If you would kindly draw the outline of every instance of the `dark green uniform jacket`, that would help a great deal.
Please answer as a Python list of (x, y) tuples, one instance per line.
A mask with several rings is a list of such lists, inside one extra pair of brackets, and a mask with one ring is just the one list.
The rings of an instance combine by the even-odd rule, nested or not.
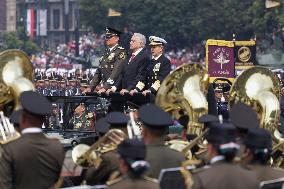
[(150, 163), (150, 168), (146, 175), (153, 178), (158, 178), (160, 173), (161, 169), (177, 167), (181, 166), (181, 163), (186, 160), (185, 159), (184, 155), (180, 152), (173, 150), (166, 146), (164, 141), (161, 141), (154, 144), (150, 144), (146, 145), (147, 153), (146, 157), (146, 161)]

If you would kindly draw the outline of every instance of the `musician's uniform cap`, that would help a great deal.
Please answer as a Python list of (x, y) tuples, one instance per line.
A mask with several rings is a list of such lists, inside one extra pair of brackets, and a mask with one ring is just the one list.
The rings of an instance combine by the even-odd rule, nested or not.
[(166, 40), (165, 40), (162, 38), (154, 36), (150, 36), (149, 39), (150, 43), (148, 44), (151, 46), (162, 45), (166, 45), (167, 44)]
[(137, 139), (125, 139), (125, 140), (121, 142), (118, 146), (117, 152), (119, 153), (122, 158), (129, 159), (140, 160), (144, 160), (146, 156), (146, 148), (145, 143)]
[(265, 129), (259, 128), (253, 128), (249, 129), (246, 137), (244, 138), (243, 142), (248, 148), (255, 149), (266, 149), (264, 148), (271, 150), (272, 148), (272, 141), (271, 134), (267, 131)]
[(68, 77), (68, 81), (73, 82), (75, 82), (77, 80), (73, 77)]
[(207, 123), (219, 122), (219, 120), (217, 116), (208, 114), (204, 114), (206, 115), (203, 115), (198, 118), (198, 122), (200, 123), (209, 124)]
[(100, 133), (103, 133), (104, 134), (108, 132), (110, 125), (106, 120), (105, 116), (104, 118), (99, 119), (96, 123), (95, 126), (95, 130)]
[(88, 87), (89, 86), (88, 81), (87, 79), (82, 79), (81, 82), (80, 86), (84, 87)]
[(51, 113), (52, 109), (52, 105), (47, 98), (40, 94), (36, 92), (32, 91), (25, 91), (21, 93), (20, 97), (20, 101), (22, 105), (23, 110), (27, 112), (36, 116), (43, 116)]
[(129, 117), (127, 116), (121, 112), (112, 112), (108, 114), (107, 113), (106, 120), (111, 126), (125, 126), (125, 128), (129, 120)]
[(60, 76), (59, 75), (58, 80), (60, 83), (65, 83), (66, 82), (64, 78), (65, 77)]
[(231, 121), (237, 128), (244, 129), (255, 128), (259, 127), (259, 123), (256, 112), (250, 107), (243, 103), (239, 102), (237, 104), (233, 105), (233, 106), (230, 112), (230, 117)]
[(20, 124), (20, 118), (23, 110), (21, 109), (16, 111), (15, 111), (11, 114), (9, 118), (12, 123), (15, 124)]
[(214, 122), (210, 124), (209, 131), (205, 137), (209, 143), (216, 144), (225, 144), (231, 142), (235, 142), (236, 140), (237, 133), (236, 132), (236, 128), (230, 123), (222, 123)]
[(144, 124), (145, 126), (155, 128), (162, 128), (167, 127), (173, 125), (173, 121), (170, 115), (171, 114), (166, 113), (164, 110), (157, 106), (153, 104), (148, 104), (141, 106), (138, 111), (140, 119)]
[(122, 32), (119, 31), (115, 29), (108, 27), (107, 26), (105, 30), (106, 34), (105, 32), (105, 38), (109, 39), (110, 38), (114, 36), (118, 36), (119, 37)]
[(55, 82), (59, 79), (56, 77), (51, 77), (53, 76), (49, 77), (49, 79), (51, 82)]
[(214, 91), (217, 92), (223, 92), (223, 89), (221, 88), (223, 88), (221, 83), (217, 83), (215, 86)]
[(42, 75), (38, 75), (35, 77), (35, 81), (39, 82), (43, 82), (45, 80), (40, 76)]
[(46, 76), (43, 77), (44, 81), (49, 81), (49, 78)]

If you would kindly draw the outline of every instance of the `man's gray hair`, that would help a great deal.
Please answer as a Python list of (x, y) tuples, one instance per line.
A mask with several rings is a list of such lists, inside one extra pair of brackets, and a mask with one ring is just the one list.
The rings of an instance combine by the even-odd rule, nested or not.
[(139, 33), (134, 33), (133, 36), (134, 37), (140, 40), (142, 47), (145, 47), (146, 43), (146, 38), (143, 34)]

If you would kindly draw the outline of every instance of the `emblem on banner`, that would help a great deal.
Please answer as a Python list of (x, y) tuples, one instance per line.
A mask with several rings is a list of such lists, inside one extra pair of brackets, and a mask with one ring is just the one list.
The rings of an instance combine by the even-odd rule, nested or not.
[(216, 55), (216, 58), (212, 60), (215, 62), (219, 64), (220, 64), (222, 70), (223, 68), (223, 64), (226, 64), (230, 62), (229, 55), (229, 53), (226, 53), (225, 49), (223, 48), (217, 48), (213, 54), (214, 55)]
[(244, 46), (245, 47), (241, 47), (238, 51), (238, 57), (240, 61), (245, 62), (249, 61), (251, 57), (251, 52), (249, 48)]

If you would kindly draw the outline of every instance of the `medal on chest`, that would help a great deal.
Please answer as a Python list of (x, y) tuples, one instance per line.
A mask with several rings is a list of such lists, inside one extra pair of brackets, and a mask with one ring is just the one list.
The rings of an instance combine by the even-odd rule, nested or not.
[(161, 63), (157, 63), (157, 65), (156, 63), (153, 69), (154, 72), (158, 72), (160, 68)]

